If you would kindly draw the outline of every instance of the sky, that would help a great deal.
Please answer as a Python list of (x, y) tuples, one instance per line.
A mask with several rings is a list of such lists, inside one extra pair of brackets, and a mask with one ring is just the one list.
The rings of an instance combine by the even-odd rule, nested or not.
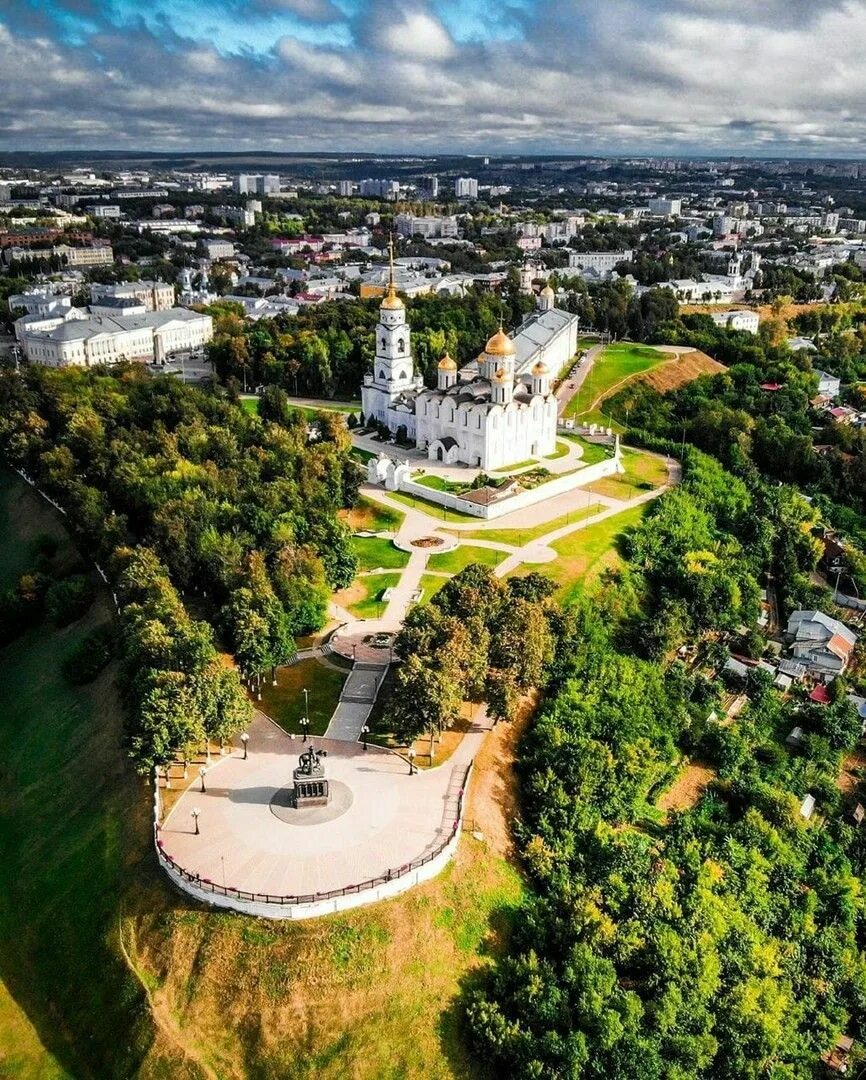
[(0, 0), (0, 150), (133, 149), (173, 151), (244, 150), (417, 153), (729, 154), (733, 155), (866, 157), (866, 0), (386, 0)]

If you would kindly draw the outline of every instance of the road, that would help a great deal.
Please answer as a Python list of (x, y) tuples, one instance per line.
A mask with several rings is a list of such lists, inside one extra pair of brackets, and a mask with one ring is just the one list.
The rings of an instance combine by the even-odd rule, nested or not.
[(569, 403), (578, 392), (589, 374), (595, 361), (604, 347), (602, 344), (591, 347), (586, 353), (583, 363), (574, 376), (563, 380), (556, 392), (558, 403), (558, 417), (562, 418)]

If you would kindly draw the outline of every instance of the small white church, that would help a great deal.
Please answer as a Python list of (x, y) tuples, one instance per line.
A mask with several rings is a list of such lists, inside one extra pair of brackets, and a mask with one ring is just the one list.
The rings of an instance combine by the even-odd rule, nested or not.
[(364, 417), (384, 423), (393, 434), (405, 428), (406, 437), (433, 460), (491, 470), (556, 451), (557, 400), (551, 389), (551, 371), (558, 372), (576, 352), (578, 317), (555, 308), (555, 295), (548, 284), (539, 294), (537, 310), (525, 320), (513, 340), (502, 328), (489, 339), (479, 357), (460, 368), (447, 353), (439, 361), (437, 389), (425, 389), (422, 377), (414, 373), (409, 329), (404, 304), (396, 292), (392, 276), (376, 330), (376, 354), (373, 372), (365, 376), (361, 392)]

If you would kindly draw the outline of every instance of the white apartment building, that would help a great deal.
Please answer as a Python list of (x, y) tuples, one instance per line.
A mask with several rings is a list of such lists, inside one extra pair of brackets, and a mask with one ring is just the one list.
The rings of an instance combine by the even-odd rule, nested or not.
[(145, 280), (119, 284), (90, 284), (90, 300), (94, 305), (106, 299), (133, 301), (142, 304), (146, 311), (164, 311), (173, 308), (175, 300), (175, 290), (173, 285), (165, 282)]
[(362, 197), (377, 197), (389, 199), (395, 199), (399, 197), (400, 187), (399, 182), (395, 180), (365, 179), (359, 183), (359, 192)]
[(648, 203), (649, 213), (664, 216), (681, 216), (682, 212), (682, 198), (675, 198), (657, 197), (659, 198), (650, 199)]
[(23, 309), (27, 315), (53, 316), (71, 308), (71, 296), (57, 294), (50, 285), (38, 287), (34, 287), (27, 293), (10, 295), (7, 300), (10, 311), (17, 309)]
[(712, 321), (718, 326), (733, 330), (743, 331), (757, 335), (759, 325), (759, 316), (756, 311), (738, 310), (711, 314)]
[(201, 347), (213, 337), (212, 317), (181, 308), (173, 308), (166, 311), (141, 313), (133, 315), (89, 315), (78, 309), (71, 309), (63, 319), (49, 328), (37, 329), (33, 322), (25, 326), (19, 338), (28, 361), (53, 367), (90, 366), (128, 361), (150, 362), (163, 360), (169, 355), (178, 351)]
[(54, 249), (54, 253), (65, 259), (68, 267), (85, 267), (105, 265), (112, 265), (114, 261), (113, 249), (109, 246), (83, 247), (72, 247), (68, 245), (57, 245)]
[(418, 216), (410, 214), (396, 214), (394, 220), (395, 230), (399, 236), (408, 237), (415, 235), (420, 235), (424, 237), (455, 237), (459, 235), (458, 221), (456, 215), (446, 216)]
[(94, 204), (85, 206), (85, 212), (91, 217), (95, 219), (118, 219), (121, 215), (121, 210), (119, 205), (115, 204)]
[(623, 250), (585, 252), (569, 251), (568, 264), (570, 268), (582, 270), (591, 269), (600, 273), (611, 273), (619, 263), (631, 261), (634, 253), (632, 249), (621, 249)]
[(352, 197), (354, 190), (354, 183), (350, 180), (343, 180), (338, 182), (338, 194), (342, 197)]
[(204, 240), (202, 246), (207, 257), (212, 261), (216, 261), (222, 259), (229, 259), (233, 257), (235, 253), (235, 248), (233, 243), (229, 241), (217, 240)]
[(478, 196), (478, 182), (477, 178), (459, 177), (455, 181), (454, 189), (455, 195), (459, 199), (467, 198), (468, 199), (476, 199)]

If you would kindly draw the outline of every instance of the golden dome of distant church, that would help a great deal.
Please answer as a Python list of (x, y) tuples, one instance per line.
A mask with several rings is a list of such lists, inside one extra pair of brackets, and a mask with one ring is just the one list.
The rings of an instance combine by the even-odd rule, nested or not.
[(443, 355), (438, 364), (438, 370), (457, 371), (457, 364), (447, 352), (443, 354)]

